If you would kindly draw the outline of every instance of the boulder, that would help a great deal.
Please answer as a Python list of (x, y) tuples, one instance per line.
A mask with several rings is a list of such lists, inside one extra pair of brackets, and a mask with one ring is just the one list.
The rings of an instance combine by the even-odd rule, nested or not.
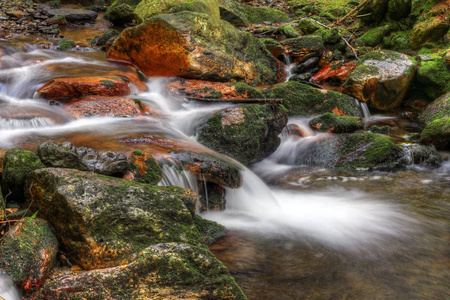
[(368, 31), (356, 40), (359, 45), (366, 46), (374, 47), (378, 45), (382, 42), (384, 36), (388, 35), (391, 31), (391, 26), (389, 25), (385, 25), (383, 26), (374, 28)]
[(66, 51), (71, 49), (76, 46), (76, 45), (75, 41), (68, 39), (62, 39), (58, 41), (57, 49), (61, 51)]
[(78, 169), (78, 170), (94, 172), (99, 174), (108, 175), (118, 175), (120, 176), (126, 173), (130, 167), (128, 158), (124, 154), (112, 151), (100, 152), (94, 150), (90, 148), (82, 147), (75, 147), (71, 142), (60, 143), (52, 141), (46, 141), (38, 147), (37, 154), (43, 163), (48, 167), (65, 168)]
[(287, 52), (291, 57), (294, 62), (299, 63), (304, 61), (312, 57), (321, 57), (325, 49), (322, 37), (313, 35), (309, 36), (304, 36), (290, 39), (286, 39), (283, 43), (286, 48)]
[(437, 119), (428, 124), (423, 130), (421, 134), (421, 138), (422, 142), (426, 144), (435, 146), (438, 150), (450, 150), (450, 117), (445, 117), (443, 118)]
[(276, 31), (276, 33), (283, 36), (287, 38), (295, 38), (301, 35), (295, 29), (288, 25), (281, 25)]
[(160, 166), (157, 162), (152, 155), (146, 154), (139, 150), (134, 150), (130, 156), (131, 162), (131, 173), (134, 181), (154, 185), (161, 181), (162, 177), (162, 170)]
[(363, 60), (358, 66), (350, 75), (343, 85), (343, 91), (370, 105), (370, 106), (380, 110), (389, 110), (399, 106), (402, 102), (413, 80), (418, 63), (415, 59), (404, 54), (385, 50), (371, 52), (363, 56)]
[(383, 41), (382, 46), (388, 49), (391, 49), (395, 51), (399, 51), (401, 52), (409, 48), (410, 48), (409, 42), (409, 38), (410, 32), (406, 31), (396, 31), (398, 32), (393, 32), (389, 35), (383, 37)]
[(280, 143), (278, 136), (287, 123), (287, 111), (282, 107), (267, 105), (260, 105), (254, 104), (224, 109), (209, 119), (201, 125), (197, 131), (199, 142), (214, 150), (232, 157), (247, 166), (259, 161), (268, 156), (276, 150)]
[(409, 152), (410, 150), (412, 161), (412, 163), (416, 164), (431, 165), (438, 165), (443, 162), (443, 159), (432, 147), (420, 144), (411, 144), (409, 145), (404, 145), (405, 148), (406, 146)]
[(24, 193), (24, 189), (25, 183), (32, 172), (37, 169), (45, 168), (45, 165), (41, 162), (36, 154), (32, 152), (18, 148), (14, 148), (7, 151), (3, 159), (2, 178), (2, 191), (4, 196), (8, 195), (7, 201), (24, 202), (25, 198)]
[(93, 116), (102, 117), (133, 116), (132, 117), (143, 115), (145, 113), (146, 109), (140, 100), (123, 97), (90, 96), (71, 100), (63, 109), (69, 115), (74, 118), (93, 117)]
[(347, 62), (343, 63), (339, 61), (336, 61), (330, 64), (329, 64), (323, 68), (318, 72), (312, 76), (311, 80), (314, 84), (314, 82), (320, 82), (324, 81), (329, 80), (336, 82), (342, 82), (346, 80), (350, 75), (352, 71), (356, 68), (356, 64), (352, 61)]
[(418, 23), (416, 23), (411, 32), (410, 39), (410, 44), (412, 49), (418, 49), (423, 43), (428, 42), (433, 42), (441, 40), (443, 36), (447, 33), (450, 27), (450, 23), (448, 21), (444, 21), (438, 18), (432, 17)]
[(66, 78), (57, 78), (52, 80), (37, 90), (37, 91), (44, 99), (57, 99), (61, 100), (85, 96), (91, 95), (110, 96), (124, 96), (130, 94), (131, 91), (127, 83), (122, 78), (108, 77), (68, 77)]
[(139, 3), (134, 11), (139, 23), (141, 23), (152, 17), (160, 14), (164, 14), (169, 12), (169, 10), (175, 7), (185, 5), (187, 9), (189, 7), (193, 8), (198, 7), (200, 13), (205, 13), (212, 17), (212, 18), (219, 19), (220, 17), (219, 5), (218, 0), (199, 0), (195, 1), (183, 0), (166, 0), (162, 1), (158, 0), (144, 0)]
[(289, 110), (288, 114), (291, 116), (307, 116), (320, 114), (328, 112), (333, 112), (340, 115), (358, 116), (362, 117), (363, 115), (358, 101), (352, 97), (338, 92), (321, 90), (317, 89), (305, 84), (292, 81), (278, 84), (272, 89), (265, 91), (267, 98), (279, 98), (283, 99), (283, 105)]
[(224, 299), (246, 300), (245, 296), (228, 271), (223, 265), (207, 248), (181, 243), (163, 243), (150, 246), (138, 254), (134, 261), (126, 265), (105, 269), (86, 271), (75, 273), (67, 270), (61, 275), (47, 282), (39, 294), (41, 298), (66, 300), (71, 299), (128, 299), (132, 300), (147, 299)]
[(265, 7), (257, 7), (241, 3), (237, 1), (233, 0), (219, 0), (220, 18), (236, 26), (247, 26), (251, 24), (257, 24), (265, 22), (276, 23), (287, 22), (291, 21), (290, 20), (289, 16), (285, 13), (279, 10)]
[(364, 15), (364, 17), (360, 17), (362, 21), (368, 23), (378, 22), (384, 19), (386, 15), (386, 13), (388, 9), (388, 4), (391, 0), (370, 0), (359, 10), (358, 14), (360, 15)]
[(333, 113), (326, 113), (318, 117), (314, 118), (309, 121), (309, 125), (313, 128), (323, 132), (340, 133), (351, 133), (357, 130), (363, 129), (364, 125), (360, 117), (345, 116), (341, 116)]
[(389, 0), (388, 7), (388, 14), (391, 19), (396, 20), (400, 20), (400, 19), (408, 17), (411, 12), (411, 0)]
[(449, 92), (440, 97), (431, 103), (427, 105), (418, 118), (426, 124), (428, 124), (438, 119), (450, 117), (450, 92)]
[(29, 294), (39, 288), (47, 278), (50, 272), (57, 262), (58, 242), (51, 227), (46, 221), (39, 219), (25, 218), (21, 221), (13, 225), (3, 238), (2, 244), (0, 246), (0, 270), (10, 276), (15, 285), (25, 294)]
[(271, 38), (261, 38), (261, 39), (265, 46), (268, 51), (276, 58), (277, 58), (283, 54), (285, 50), (285, 48), (282, 44), (275, 40)]
[(416, 79), (420, 86), (424, 91), (431, 99), (435, 99), (446, 93), (450, 92), (450, 68), (447, 67), (444, 60), (441, 56), (433, 55), (423, 55), (419, 56), (421, 60), (419, 68), (417, 72)]
[(300, 30), (303, 33), (307, 35), (311, 34), (318, 30), (323, 28), (322, 26), (318, 24), (315, 20), (306, 18), (303, 18), (298, 21), (297, 26)]
[(125, 29), (106, 53), (109, 60), (128, 62), (135, 64), (146, 76), (180, 76), (189, 78), (219, 81), (241, 80), (252, 85), (277, 82), (282, 74), (281, 65), (266, 49), (263, 43), (246, 32), (240, 31), (227, 22), (210, 17), (204, 14), (189, 12), (181, 12), (173, 14), (164, 14), (151, 18), (145, 23), (135, 27)]
[(178, 187), (158, 187), (95, 174), (72, 169), (46, 168), (33, 173), (27, 187), (27, 193), (33, 210), (39, 210), (40, 215), (51, 223), (55, 230), (59, 240), (64, 246), (69, 259), (84, 269), (106, 268), (127, 264), (133, 261), (138, 253), (149, 246), (159, 243), (174, 242), (187, 243), (194, 246), (204, 246), (204, 241), (195, 226), (190, 212), (184, 202), (191, 206), (196, 201), (195, 197)]
[(115, 39), (120, 35), (120, 32), (114, 29), (109, 29), (100, 36), (96, 36), (91, 42), (91, 46), (104, 46), (107, 44), (112, 44)]
[(47, 12), (50, 17), (59, 16), (64, 16), (68, 22), (74, 22), (72, 23), (83, 22), (94, 22), (97, 17), (97, 12), (89, 10), (77, 9), (51, 9), (47, 11)]
[(120, 4), (118, 5), (113, 7), (109, 10), (105, 14), (104, 18), (108, 20), (116, 26), (122, 26), (126, 24), (127, 23), (132, 23), (135, 18), (134, 10), (133, 7), (127, 4)]

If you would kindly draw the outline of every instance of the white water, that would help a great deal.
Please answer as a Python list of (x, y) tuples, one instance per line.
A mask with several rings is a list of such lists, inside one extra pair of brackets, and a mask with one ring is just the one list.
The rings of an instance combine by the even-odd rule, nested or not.
[(10, 278), (7, 277), (0, 273), (0, 299), (11, 300), (18, 300), (22, 299), (17, 291), (14, 286)]

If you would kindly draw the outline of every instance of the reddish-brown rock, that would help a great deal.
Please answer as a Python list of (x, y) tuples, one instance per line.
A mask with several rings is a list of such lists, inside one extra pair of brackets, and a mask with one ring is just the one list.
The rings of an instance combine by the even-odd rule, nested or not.
[(74, 99), (64, 108), (69, 115), (75, 118), (80, 118), (90, 116), (110, 117), (117, 116), (136, 116), (143, 115), (149, 109), (142, 104), (139, 100), (135, 100), (130, 98), (122, 97), (91, 96), (90, 96), (87, 96), (82, 98)]
[(330, 64), (329, 64), (322, 69), (311, 78), (311, 82), (320, 82), (328, 80), (344, 82), (346, 80), (352, 71), (356, 68), (356, 64), (353, 62), (347, 62), (343, 64), (338, 61), (336, 61)]

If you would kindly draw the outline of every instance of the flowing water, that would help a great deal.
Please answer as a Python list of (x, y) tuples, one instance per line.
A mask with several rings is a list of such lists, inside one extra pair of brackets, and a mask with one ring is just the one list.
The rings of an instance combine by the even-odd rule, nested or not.
[[(317, 140), (326, 134), (315, 134), (307, 125), (308, 119), (293, 119), (289, 123), (296, 123), (310, 135), (305, 138), (283, 136), (279, 149), (271, 156), (249, 169), (230, 159), (231, 163), (238, 164), (242, 170), (243, 186), (238, 189), (226, 189), (227, 208), (225, 212), (208, 212), (202, 215), (226, 225), (230, 231), (229, 236), (212, 246), (212, 251), (223, 261), (250, 299), (444, 299), (449, 297), (449, 222), (450, 168), (448, 164), (434, 170), (413, 168), (395, 173), (353, 173), (306, 167), (307, 159), (300, 159)], [(150, 134), (183, 140), (193, 147), (202, 148), (195, 140), (195, 128), (198, 123), (231, 104), (206, 104), (187, 101), (166, 91), (167, 78), (155, 78), (148, 81), (149, 91), (139, 94), (135, 88), (130, 96), (151, 107), (157, 113), (134, 118), (103, 118), (93, 117), (76, 120), (65, 114), (64, 104), (52, 105), (35, 93), (36, 89), (54, 78), (68, 76), (98, 76), (131, 72), (129, 68), (100, 59), (96, 53), (76, 52), (64, 53), (27, 47), (3, 48), (0, 60), (0, 148), (22, 147), (33, 150), (46, 139), (68, 140), (76, 144), (103, 150), (130, 151), (141, 146), (124, 143), (126, 139)], [(195, 177), (188, 172), (180, 172), (168, 166), (163, 166), (164, 172), (163, 185), (174, 184), (197, 189)], [(371, 117), (366, 110), (366, 118)]]

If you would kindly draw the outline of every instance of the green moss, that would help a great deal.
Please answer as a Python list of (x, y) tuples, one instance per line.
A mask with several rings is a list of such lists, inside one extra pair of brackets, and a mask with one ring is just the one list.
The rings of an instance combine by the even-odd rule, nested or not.
[(138, 156), (142, 156), (143, 154), (144, 153), (140, 150), (134, 150), (132, 153)]
[(301, 31), (302, 32), (306, 34), (311, 34), (318, 30), (322, 28), (322, 26), (320, 25), (315, 21), (311, 19), (303, 18), (298, 21), (298, 25), (297, 26)]
[(282, 25), (277, 29), (277, 33), (286, 37), (287, 38), (294, 38), (300, 36), (300, 34), (295, 29), (288, 25)]
[(435, 120), (443, 118), (450, 117), (450, 93), (446, 93), (428, 105), (427, 106), (421, 114), (419, 118), (427, 124)]
[(375, 47), (376, 46), (382, 42), (384, 36), (386, 36), (391, 30), (391, 26), (387, 25), (379, 27), (370, 30), (364, 34), (359, 38), (356, 40), (358, 44), (365, 46)]
[(238, 83), (233, 83), (232, 86), (234, 86), (236, 91), (239, 95), (245, 96), (248, 98), (264, 98), (264, 97), (263, 93), (259, 90), (245, 83), (241, 82), (236, 82)]
[(388, 135), (391, 129), (389, 125), (387, 125), (380, 127), (375, 125), (370, 127), (370, 131), (374, 133)]
[(289, 22), (290, 20), (289, 16), (285, 13), (279, 10), (263, 7), (255, 7), (251, 5), (241, 4), (239, 9), (242, 9), (249, 24), (256, 24), (265, 22), (278, 23), (285, 22)]
[(68, 39), (65, 38), (58, 41), (58, 50), (65, 51), (70, 49), (76, 46), (75, 41)]
[(217, 223), (216, 222), (203, 219), (200, 215), (195, 215), (194, 218), (194, 222), (201, 235), (204, 237), (205, 241), (207, 244), (211, 244), (215, 242), (217, 240), (225, 236), (227, 232), (226, 228), (224, 226)]
[(420, 84), (422, 88), (430, 98), (435, 99), (446, 92), (450, 92), (450, 70), (446, 67), (444, 58), (437, 56), (433, 56), (428, 60), (422, 60), (419, 68), (417, 72), (417, 80)]
[(324, 132), (343, 133), (350, 133), (363, 128), (363, 123), (361, 119), (357, 117), (345, 116), (340, 116), (336, 114), (332, 113), (326, 113), (318, 117), (314, 118), (309, 121), (310, 126)]
[(450, 150), (450, 116), (445, 118), (437, 119), (433, 121), (425, 127), (421, 134), (421, 138), (423, 142), (430, 145), (434, 145), (437, 149), (444, 150)]
[(91, 45), (94, 46), (102, 46), (106, 44), (110, 39), (114, 39), (119, 36), (120, 32), (114, 29), (110, 29), (108, 30), (100, 36), (95, 37), (91, 42)]
[(324, 44), (333, 44), (337, 43), (341, 41), (341, 34), (340, 34), (338, 29), (336, 28), (328, 29), (322, 28), (316, 31), (315, 31), (313, 35), (316, 35), (321, 37), (323, 41)]
[(383, 46), (388, 49), (393, 49), (391, 50), (399, 51), (404, 50), (409, 48), (409, 39), (410, 31), (396, 31), (398, 32), (394, 32), (387, 36), (383, 37)]
[(115, 86), (115, 82), (114, 82), (110, 80), (100, 80), (100, 82), (102, 82), (105, 86), (109, 87), (113, 87)]

